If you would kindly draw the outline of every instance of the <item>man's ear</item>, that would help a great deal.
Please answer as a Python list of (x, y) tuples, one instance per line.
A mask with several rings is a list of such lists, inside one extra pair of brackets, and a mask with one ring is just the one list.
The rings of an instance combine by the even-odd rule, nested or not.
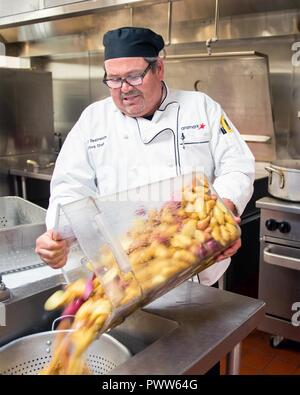
[(157, 61), (157, 71), (159, 79), (162, 80), (164, 79), (164, 63), (162, 59), (160, 57)]

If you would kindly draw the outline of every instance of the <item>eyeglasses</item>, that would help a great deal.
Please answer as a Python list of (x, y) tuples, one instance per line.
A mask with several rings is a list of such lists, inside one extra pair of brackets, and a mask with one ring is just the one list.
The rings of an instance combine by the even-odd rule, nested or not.
[(153, 65), (155, 63), (149, 63), (147, 67), (144, 71), (144, 72), (138, 75), (125, 77), (126, 78), (106, 78), (106, 72), (102, 82), (107, 85), (110, 88), (114, 89), (121, 88), (124, 82), (132, 86), (137, 86), (142, 84), (145, 76), (150, 69)]

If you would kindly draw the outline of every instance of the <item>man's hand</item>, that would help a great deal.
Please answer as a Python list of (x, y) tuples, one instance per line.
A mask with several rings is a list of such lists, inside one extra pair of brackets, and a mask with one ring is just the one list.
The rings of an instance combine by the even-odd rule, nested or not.
[(40, 257), (43, 261), (53, 268), (56, 269), (63, 267), (66, 263), (69, 251), (69, 247), (66, 241), (60, 239), (58, 234), (53, 230), (49, 230), (40, 236), (36, 241), (36, 247), (35, 251)]
[[(217, 258), (216, 261), (221, 261), (234, 255), (238, 250), (241, 246), (241, 239), (239, 238), (238, 240), (227, 249), (220, 254)], [(223, 201), (227, 208), (231, 210), (233, 212), (231, 213), (237, 214), (237, 211), (235, 206), (231, 200), (227, 199), (224, 198)], [(241, 220), (240, 217), (236, 216), (235, 215), (234, 219), (237, 224), (240, 224)]]

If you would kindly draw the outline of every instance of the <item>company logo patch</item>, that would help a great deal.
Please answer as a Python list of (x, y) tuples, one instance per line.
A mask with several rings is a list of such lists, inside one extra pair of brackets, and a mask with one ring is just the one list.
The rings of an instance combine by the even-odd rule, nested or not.
[(193, 129), (196, 130), (200, 130), (205, 128), (206, 126), (203, 122), (202, 123), (191, 125), (181, 127), (181, 129), (182, 131), (187, 130)]
[(229, 125), (227, 121), (224, 116), (223, 114), (220, 119), (220, 129), (222, 133), (223, 134), (232, 133), (233, 131), (231, 127)]

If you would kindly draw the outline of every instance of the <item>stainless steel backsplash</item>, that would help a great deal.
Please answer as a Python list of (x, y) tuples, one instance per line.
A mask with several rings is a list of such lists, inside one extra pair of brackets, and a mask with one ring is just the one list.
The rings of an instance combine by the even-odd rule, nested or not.
[[(1, 27), (0, 17), (0, 34), (6, 42), (7, 55), (30, 57), (31, 63), (35, 69), (52, 72), (53, 83), (54, 129), (65, 136), (77, 120), (82, 110), (91, 102), (106, 97), (109, 93), (107, 89), (101, 82), (103, 71), (102, 65), (103, 57), (102, 36), (106, 30), (125, 25), (145, 25), (161, 33), (164, 37), (167, 44), (166, 50), (168, 54), (206, 53), (205, 41), (214, 35), (214, 0), (201, 1), (195, 0), (180, 0), (173, 3), (171, 21), (169, 17), (169, 5), (166, 1), (152, 5), (131, 7), (122, 7), (75, 15), (61, 19), (45, 18), (38, 23), (18, 23)], [(247, 0), (220, 0), (220, 19), (217, 43), (212, 44), (212, 51), (257, 51), (267, 55), (269, 60), (270, 85), (277, 158), (300, 158), (300, 121), (298, 114), (300, 107), (300, 51), (298, 58), (294, 45), (300, 41), (300, 0), (283, 1)], [(205, 72), (205, 66), (198, 67), (200, 60), (167, 62), (166, 80), (173, 88), (192, 89), (201, 72)], [(206, 85), (207, 93), (218, 96), (217, 89), (222, 93), (222, 84), (218, 81), (218, 86)], [(257, 124), (257, 131), (261, 133), (261, 124), (253, 112), (253, 125)], [(222, 98), (217, 97), (226, 110), (227, 104), (226, 95)], [(38, 20), (39, 15), (33, 12), (33, 19)], [(235, 123), (235, 114), (228, 114)], [(234, 92), (238, 90), (237, 82), (233, 87)], [(209, 84), (215, 84), (213, 78)]]
[(53, 148), (54, 144), (53, 125), (53, 111), (52, 82), (51, 73), (43, 71), (34, 71), (27, 69), (0, 68), (0, 156), (22, 154), (36, 152), (50, 152)]

